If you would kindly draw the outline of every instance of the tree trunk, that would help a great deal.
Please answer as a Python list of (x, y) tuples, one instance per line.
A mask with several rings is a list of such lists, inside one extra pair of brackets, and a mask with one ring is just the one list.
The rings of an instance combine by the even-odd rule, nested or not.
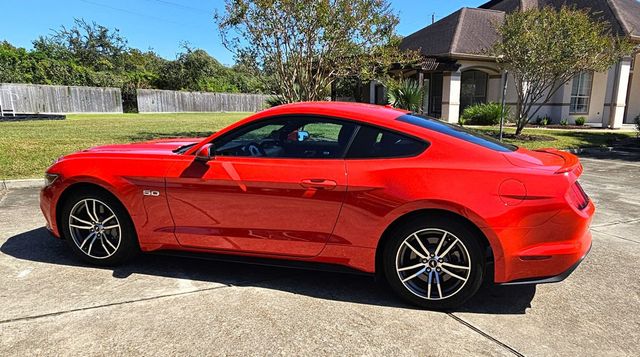
[(515, 134), (516, 136), (520, 135), (522, 131), (526, 125), (528, 120), (525, 116), (523, 119), (523, 115), (527, 115), (521, 111), (523, 111), (522, 104), (520, 100), (518, 100), (518, 102), (516, 106), (516, 110), (515, 117), (517, 118), (516, 123), (516, 130)]

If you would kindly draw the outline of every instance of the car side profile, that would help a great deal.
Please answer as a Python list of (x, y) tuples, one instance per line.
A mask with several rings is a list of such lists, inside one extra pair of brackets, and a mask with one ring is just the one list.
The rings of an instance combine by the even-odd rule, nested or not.
[(353, 103), (319, 102), (288, 104), (261, 111), (204, 139), (177, 139), (95, 147), (59, 158), (46, 172), (47, 185), (41, 191), (41, 207), (52, 235), (66, 240), (72, 250), (85, 261), (99, 265), (118, 265), (139, 253), (164, 250), (242, 256), (343, 266), (383, 278), (400, 297), (423, 308), (440, 309), (458, 306), (475, 294), (485, 279), (501, 284), (539, 283), (563, 280), (580, 263), (592, 245), (589, 227), (595, 208), (577, 181), (583, 170), (576, 156), (552, 149), (532, 151), (508, 145), (438, 120), (388, 107)]

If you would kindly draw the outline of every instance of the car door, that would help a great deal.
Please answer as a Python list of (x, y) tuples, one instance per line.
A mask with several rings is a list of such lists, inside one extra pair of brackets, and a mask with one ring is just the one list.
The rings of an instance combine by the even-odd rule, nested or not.
[(331, 236), (346, 193), (347, 178), (343, 156), (356, 124), (325, 119), (300, 117), (285, 117), (251, 123), (213, 140), (213, 159), (202, 163), (192, 157), (180, 157), (172, 168), (167, 178), (168, 199), (175, 225), (176, 238), (182, 246), (258, 254), (297, 256), (313, 256), (319, 254)]

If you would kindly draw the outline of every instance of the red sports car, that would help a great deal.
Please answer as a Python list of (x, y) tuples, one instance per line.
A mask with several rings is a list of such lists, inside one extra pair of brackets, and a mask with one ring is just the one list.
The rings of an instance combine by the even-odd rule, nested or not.
[(62, 157), (46, 171), (47, 184), (41, 193), (41, 207), (52, 234), (65, 239), (76, 255), (93, 264), (110, 265), (120, 264), (140, 251), (174, 250), (248, 256), (254, 259), (330, 264), (384, 277), (395, 293), (421, 307), (440, 309), (459, 305), (475, 294), (485, 277), (501, 284), (538, 283), (563, 280), (578, 265), (591, 247), (589, 225), (595, 208), (576, 180), (583, 170), (578, 158), (568, 153), (550, 149), (532, 151), (512, 146), (431, 118), (383, 106), (330, 102), (283, 105), (260, 112), (203, 139), (156, 140), (142, 143), (96, 147)]

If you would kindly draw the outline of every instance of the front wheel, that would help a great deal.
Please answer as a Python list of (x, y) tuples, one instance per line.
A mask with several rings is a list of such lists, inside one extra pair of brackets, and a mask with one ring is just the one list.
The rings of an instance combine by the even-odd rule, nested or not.
[(410, 303), (429, 309), (446, 309), (461, 305), (477, 292), (483, 280), (485, 264), (484, 256), (475, 233), (461, 222), (452, 219), (422, 217), (407, 223), (390, 232), (390, 236), (385, 247), (383, 259), (385, 276), (392, 289), (399, 295)]
[(121, 264), (135, 255), (139, 250), (134, 228), (128, 214), (120, 202), (111, 196), (98, 191), (99, 192), (75, 192), (63, 203), (60, 222), (64, 237), (74, 253), (84, 260), (92, 264), (107, 266)]

